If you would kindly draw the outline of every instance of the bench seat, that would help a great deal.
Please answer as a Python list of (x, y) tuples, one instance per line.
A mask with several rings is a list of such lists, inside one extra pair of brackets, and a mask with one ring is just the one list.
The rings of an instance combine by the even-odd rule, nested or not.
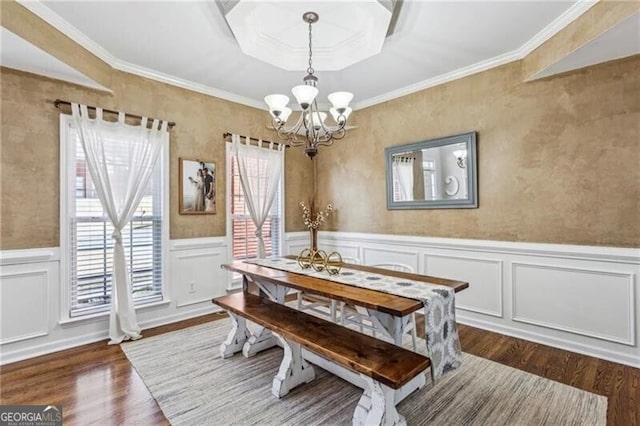
[(384, 341), (357, 332), (345, 327), (248, 293), (236, 293), (214, 299), (213, 302), (228, 311), (234, 323), (228, 338), (221, 346), (221, 354), (228, 354), (230, 345), (239, 349), (249, 336), (244, 321), (246, 319), (272, 331), (283, 344), (285, 354), (278, 374), (274, 380), (272, 391), (277, 397), (285, 396), (293, 387), (311, 380), (315, 377), (311, 366), (302, 357), (302, 347), (334, 363), (360, 374), (367, 385), (354, 415), (354, 424), (404, 424), (404, 418), (396, 412), (393, 390), (401, 388), (426, 370), (430, 365), (429, 359), (422, 355)]

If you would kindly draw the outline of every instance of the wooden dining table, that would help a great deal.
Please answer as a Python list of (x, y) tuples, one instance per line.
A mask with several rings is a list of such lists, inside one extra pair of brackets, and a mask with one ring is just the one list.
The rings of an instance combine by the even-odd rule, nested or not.
[[(421, 301), (392, 294), (345, 284), (321, 278), (295, 273), (242, 261), (236, 261), (221, 267), (242, 275), (243, 291), (255, 293), (279, 303), (286, 303), (286, 296), (292, 289), (361, 307), (366, 311), (376, 328), (376, 332), (382, 339), (402, 346), (402, 339), (410, 323), (412, 314), (422, 309), (424, 305)], [(451, 287), (456, 293), (469, 287), (467, 282), (391, 270), (376, 267), (352, 264), (344, 264), (342, 269), (350, 269), (399, 278), (430, 284)], [(277, 340), (270, 331), (257, 325), (254, 329), (245, 331), (249, 337), (241, 350), (246, 358), (277, 345)], [(349, 370), (335, 365), (313, 353), (306, 351), (303, 358), (321, 367), (358, 386), (362, 386), (360, 377)], [(395, 395), (396, 404), (416, 389), (425, 385), (425, 378), (422, 374), (410, 386), (406, 386)], [(229, 348), (229, 355), (234, 353), (235, 349)]]

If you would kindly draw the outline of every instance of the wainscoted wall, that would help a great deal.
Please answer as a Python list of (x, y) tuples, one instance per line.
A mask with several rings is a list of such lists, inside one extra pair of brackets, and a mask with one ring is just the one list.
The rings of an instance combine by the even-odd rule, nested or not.
[[(59, 247), (21, 250), (6, 250), (0, 252), (0, 350), (0, 365), (108, 338), (108, 314), (103, 314), (91, 318), (69, 321), (61, 321), (62, 316), (61, 308), (60, 264)], [(226, 293), (227, 284), (227, 273), (219, 267), (227, 260), (226, 237), (222, 237), (170, 240), (166, 276), (170, 277), (165, 284), (165, 300), (137, 309), (138, 320), (143, 330), (153, 327), (217, 311), (217, 307), (210, 302), (212, 298)]]
[[(327, 251), (339, 251), (342, 255), (356, 257), (364, 264), (395, 262), (409, 265), (422, 274), (468, 281), (471, 286), (457, 295), (456, 304), (458, 321), (465, 324), (633, 366), (640, 367), (640, 346), (638, 342), (640, 299), (637, 289), (637, 277), (640, 273), (640, 249), (526, 243), (337, 232), (319, 232), (319, 247)], [(285, 246), (288, 253), (295, 254), (308, 245), (308, 235), (304, 233), (289, 233)]]
[[(324, 250), (336, 250), (345, 256), (357, 258), (364, 264), (395, 262), (410, 265), (419, 273), (468, 281), (471, 287), (457, 295), (457, 318), (462, 323), (625, 364), (640, 367), (640, 346), (638, 340), (640, 301), (636, 278), (640, 273), (640, 249), (522, 243), (333, 232), (320, 232), (319, 245)], [(59, 264), (59, 248), (0, 251), (0, 337), (0, 363), (4, 364), (108, 338), (108, 319), (106, 315), (61, 324)], [(228, 274), (219, 266), (227, 261), (227, 244), (224, 237), (170, 240), (165, 301), (138, 309), (138, 318), (143, 329), (217, 311), (210, 299), (225, 294), (231, 286)], [(308, 245), (308, 233), (294, 232), (285, 235), (285, 254), (296, 254)]]

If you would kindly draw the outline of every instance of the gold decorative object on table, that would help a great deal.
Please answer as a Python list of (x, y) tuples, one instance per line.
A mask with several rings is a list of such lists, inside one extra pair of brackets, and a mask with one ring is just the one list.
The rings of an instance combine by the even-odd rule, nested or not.
[(325, 270), (331, 275), (335, 275), (339, 273), (343, 264), (341, 255), (337, 252), (331, 252), (328, 256), (324, 250), (313, 250), (306, 248), (301, 251), (297, 258), (298, 263), (302, 269), (312, 268), (318, 272)]
[(325, 263), (325, 268), (328, 273), (332, 275), (337, 275), (340, 271), (343, 264), (341, 255), (337, 252), (331, 252), (327, 257)]
[(312, 250), (307, 248), (301, 251), (297, 258), (298, 263), (301, 268), (303, 269), (307, 269), (312, 266), (311, 265), (313, 254)]
[(325, 266), (327, 255), (323, 250), (316, 250), (318, 251), (314, 251), (312, 257), (311, 266), (315, 271), (320, 272), (325, 268)]

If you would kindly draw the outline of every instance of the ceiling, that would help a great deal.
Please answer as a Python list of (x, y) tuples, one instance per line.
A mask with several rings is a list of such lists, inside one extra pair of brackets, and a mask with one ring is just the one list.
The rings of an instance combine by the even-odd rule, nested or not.
[[(265, 108), (262, 98), (269, 93), (290, 93), (290, 88), (301, 83), (304, 71), (287, 71), (243, 52), (224, 17), (222, 5), (230, 2), (174, 1), (56, 1), (20, 1), (23, 5), (116, 68), (256, 107)], [(320, 103), (326, 102), (326, 94), (346, 89), (354, 93), (354, 108), (362, 108), (521, 58), (587, 10), (593, 3), (582, 1), (413, 1), (405, 0), (399, 4), (392, 34), (385, 39), (380, 53), (337, 70), (317, 72)], [(321, 47), (324, 39), (332, 38), (331, 13), (338, 15), (345, 6), (355, 10), (374, 0), (344, 1), (283, 1), (273, 2), (287, 12), (273, 13), (267, 17), (285, 28), (293, 28), (287, 36), (290, 43), (294, 34), (302, 34), (301, 44), (307, 44), (307, 24), (302, 21), (302, 13), (315, 8), (323, 13), (313, 28), (314, 43)], [(278, 31), (273, 30), (270, 36), (277, 37)]]

